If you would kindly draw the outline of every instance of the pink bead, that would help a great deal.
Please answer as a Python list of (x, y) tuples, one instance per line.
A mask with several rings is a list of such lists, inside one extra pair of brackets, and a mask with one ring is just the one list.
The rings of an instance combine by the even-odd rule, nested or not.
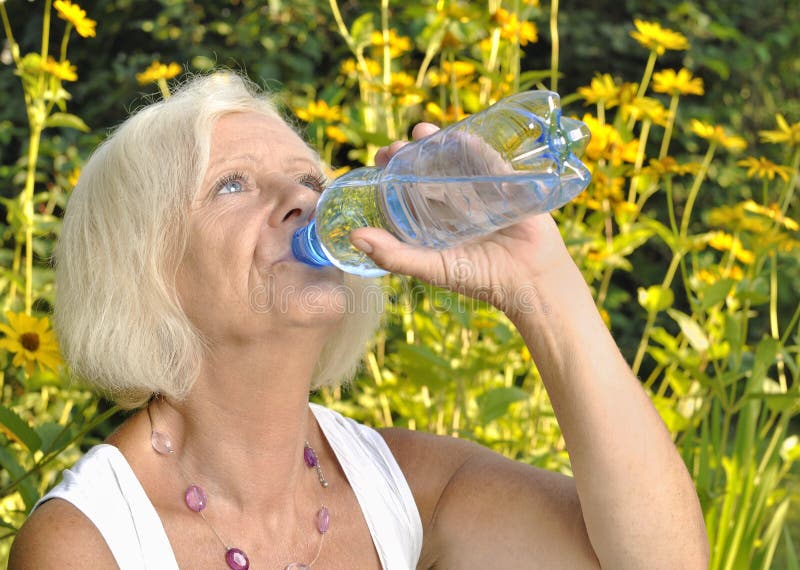
[(328, 531), (330, 524), (330, 517), (328, 509), (324, 506), (317, 512), (317, 527), (320, 533), (324, 534)]
[(190, 509), (196, 512), (202, 511), (207, 506), (207, 496), (204, 490), (200, 487), (196, 485), (191, 485), (186, 489), (185, 496), (185, 502)]
[(246, 555), (241, 549), (235, 548), (229, 548), (226, 553), (226, 562), (231, 570), (248, 570), (250, 566), (248, 557)]
[(174, 453), (174, 448), (169, 435), (163, 432), (153, 430), (151, 433), (151, 445), (159, 454), (166, 455)]

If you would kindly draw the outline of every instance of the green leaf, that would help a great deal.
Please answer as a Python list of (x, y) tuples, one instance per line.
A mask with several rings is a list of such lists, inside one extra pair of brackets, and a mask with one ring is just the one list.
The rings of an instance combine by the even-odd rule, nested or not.
[(16, 526), (1, 518), (0, 519), (0, 527), (16, 531), (19, 529)]
[(613, 239), (612, 244), (612, 251), (617, 254), (625, 256), (629, 255), (650, 239), (655, 232), (654, 228), (635, 226), (627, 232), (616, 235)]
[(775, 363), (776, 357), (780, 347), (779, 341), (766, 335), (759, 343), (756, 349), (751, 378), (750, 385), (761, 387), (768, 370)]
[(799, 559), (793, 543), (794, 542), (788, 526), (783, 526), (783, 533), (785, 545), (786, 559), (786, 564), (785, 566), (786, 570), (800, 570), (800, 559)]
[(673, 309), (667, 309), (668, 314), (677, 322), (680, 327), (681, 331), (694, 349), (700, 352), (704, 352), (708, 350), (709, 346), (709, 340), (701, 326), (687, 314)]
[[(27, 473), (19, 463), (16, 458), (7, 447), (0, 447), (0, 465), (7, 470), (12, 480), (19, 479)], [(38, 499), (39, 496), (30, 477), (28, 477), (19, 482), (18, 489), (27, 509), (30, 510)]]
[(640, 287), (638, 290), (638, 300), (641, 306), (646, 309), (649, 313), (659, 312), (668, 308), (673, 304), (674, 299), (674, 295), (671, 289), (660, 286), (651, 286), (646, 289)]
[(61, 425), (55, 422), (47, 422), (36, 427), (36, 430), (42, 440), (42, 444), (41, 448), (43, 452), (47, 453), (51, 451), (67, 444), (74, 435), (72, 429)]
[(89, 132), (90, 128), (86, 124), (81, 118), (73, 114), (57, 112), (50, 115), (45, 122), (45, 127), (63, 127), (72, 128), (84, 132)]
[(516, 387), (499, 387), (490, 389), (478, 396), (477, 400), (480, 410), (481, 421), (484, 425), (506, 414), (510, 405), (516, 402), (528, 399), (531, 396), (525, 391)]
[(369, 44), (371, 40), (371, 35), (374, 30), (373, 14), (370, 12), (366, 12), (360, 16), (353, 22), (350, 33), (357, 47), (362, 47)]
[(33, 452), (41, 448), (42, 441), (38, 434), (18, 415), (12, 410), (4, 406), (0, 405), (0, 429), (10, 438), (23, 444), (29, 451)]
[(724, 301), (735, 282), (733, 279), (722, 279), (704, 288), (700, 292), (700, 301), (699, 306), (701, 310), (706, 310)]

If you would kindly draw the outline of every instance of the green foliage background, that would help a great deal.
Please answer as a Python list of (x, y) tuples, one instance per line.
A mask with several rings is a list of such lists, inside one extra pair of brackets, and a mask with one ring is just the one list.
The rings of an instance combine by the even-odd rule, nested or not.
[[(240, 70), (273, 92), (331, 165), (354, 167), (370, 161), (376, 147), (404, 135), (417, 120), (449, 121), (449, 106), (473, 113), (505, 91), (556, 84), (569, 114), (597, 118), (601, 111), (578, 93), (599, 74), (609, 74), (617, 84), (641, 82), (649, 53), (630, 36), (635, 18), (657, 22), (688, 37), (691, 49), (668, 51), (657, 58), (656, 70), (685, 68), (704, 81), (704, 97), (683, 97), (672, 129), (649, 117), (633, 121), (609, 105), (604, 116), (624, 143), (645, 140), (638, 150), (639, 163), (594, 158), (595, 181), (584, 197), (557, 215), (562, 231), (622, 349), (653, 398), (694, 477), (706, 515), (715, 568), (797, 568), (798, 524), (798, 378), (799, 234), (788, 222), (800, 214), (795, 196), (800, 125), (800, 5), (787, 1), (562, 1), (557, 14), (557, 37), (550, 23), (553, 6), (519, 0), (390, 2), (384, 1), (261, 0), (97, 0), (83, 6), (98, 23), (96, 37), (71, 39), (68, 59), (78, 68), (78, 82), (64, 82), (63, 105), (89, 127), (45, 129), (34, 171), (33, 270), (29, 279), (15, 262), (26, 224), (23, 206), (31, 137), (26, 103), (8, 42), (0, 49), (0, 196), (3, 200), (0, 294), (5, 310), (25, 311), (24, 289), (30, 281), (33, 315), (47, 315), (53, 304), (52, 273), (48, 263), (74, 173), (109, 130), (159, 92), (155, 84), (139, 85), (135, 76), (155, 60), (180, 63), (186, 71), (203, 72), (219, 65)], [(386, 326), (369, 350), (359, 377), (350, 391), (323, 391), (313, 397), (373, 426), (397, 425), (472, 438), (521, 461), (569, 473), (569, 460), (554, 416), (529, 354), (508, 321), (494, 310), (405, 279), (391, 277)], [(32, 503), (57, 481), (58, 473), (125, 419), (113, 407), (40, 367), (32, 375), (12, 364), (13, 351), (0, 350), (0, 429), (0, 561)], [(45, 1), (8, 0), (4, 5), (21, 54), (40, 51)], [(538, 26), (538, 40), (500, 37), (500, 8)], [(746, 156), (763, 157), (787, 169), (789, 179), (762, 180), (736, 163)], [(672, 138), (668, 154), (689, 173), (646, 171), (668, 131)], [(374, 45), (371, 33), (387, 30), (411, 40), (397, 55)], [(708, 246), (720, 230), (738, 239), (754, 258), (742, 264), (735, 250)], [(799, 131), (783, 143), (767, 145), (759, 132), (776, 130), (777, 113)], [(355, 50), (380, 66), (375, 78), (342, 68)], [(455, 61), (473, 65), (471, 80), (486, 90), (475, 91), (454, 72)], [(725, 134), (699, 138), (689, 119), (720, 127)], [(486, 60), (477, 46), (486, 38), (496, 40), (497, 61)], [(747, 141), (748, 150), (737, 153), (726, 145), (734, 134)], [(625, 182), (621, 198), (599, 182), (605, 179)], [(52, 18), (53, 37), (60, 38), (65, 22)], [(748, 199), (763, 209), (745, 210)], [(341, 140), (327, 129), (339, 127)]]

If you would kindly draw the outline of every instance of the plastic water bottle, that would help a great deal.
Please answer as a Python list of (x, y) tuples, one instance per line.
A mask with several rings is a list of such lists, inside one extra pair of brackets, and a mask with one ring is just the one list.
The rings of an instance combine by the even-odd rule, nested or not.
[(336, 179), (322, 194), (313, 220), (294, 234), (291, 249), (298, 260), (316, 266), (334, 265), (346, 272), (368, 277), (386, 274), (363, 253), (351, 246), (348, 237), (352, 230), (368, 226), (384, 228), (405, 243), (444, 249), (511, 225), (530, 215), (557, 209), (583, 191), (590, 181), (590, 172), (579, 159), (589, 142), (590, 132), (583, 122), (561, 116), (559, 94), (547, 91), (529, 91), (510, 96), (490, 107), (434, 134), (406, 145), (395, 154), (384, 168), (367, 167), (354, 170)]

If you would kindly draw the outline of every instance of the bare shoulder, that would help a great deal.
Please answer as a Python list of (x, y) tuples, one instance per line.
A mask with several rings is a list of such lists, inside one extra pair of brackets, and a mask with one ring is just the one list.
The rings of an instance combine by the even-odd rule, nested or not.
[(74, 569), (90, 567), (116, 568), (117, 564), (103, 537), (91, 521), (81, 512), (69, 502), (59, 499), (53, 499), (46, 502), (33, 512), (17, 534), (11, 549), (9, 561), (9, 570), (50, 569)]
[(553, 568), (598, 568), (597, 560), (588, 538), (575, 485), (572, 478), (509, 459), (478, 444), (460, 439), (398, 429), (380, 430), (404, 473), (420, 510), (425, 535), (419, 568), (482, 568), (493, 567), (516, 568), (544, 567)]

